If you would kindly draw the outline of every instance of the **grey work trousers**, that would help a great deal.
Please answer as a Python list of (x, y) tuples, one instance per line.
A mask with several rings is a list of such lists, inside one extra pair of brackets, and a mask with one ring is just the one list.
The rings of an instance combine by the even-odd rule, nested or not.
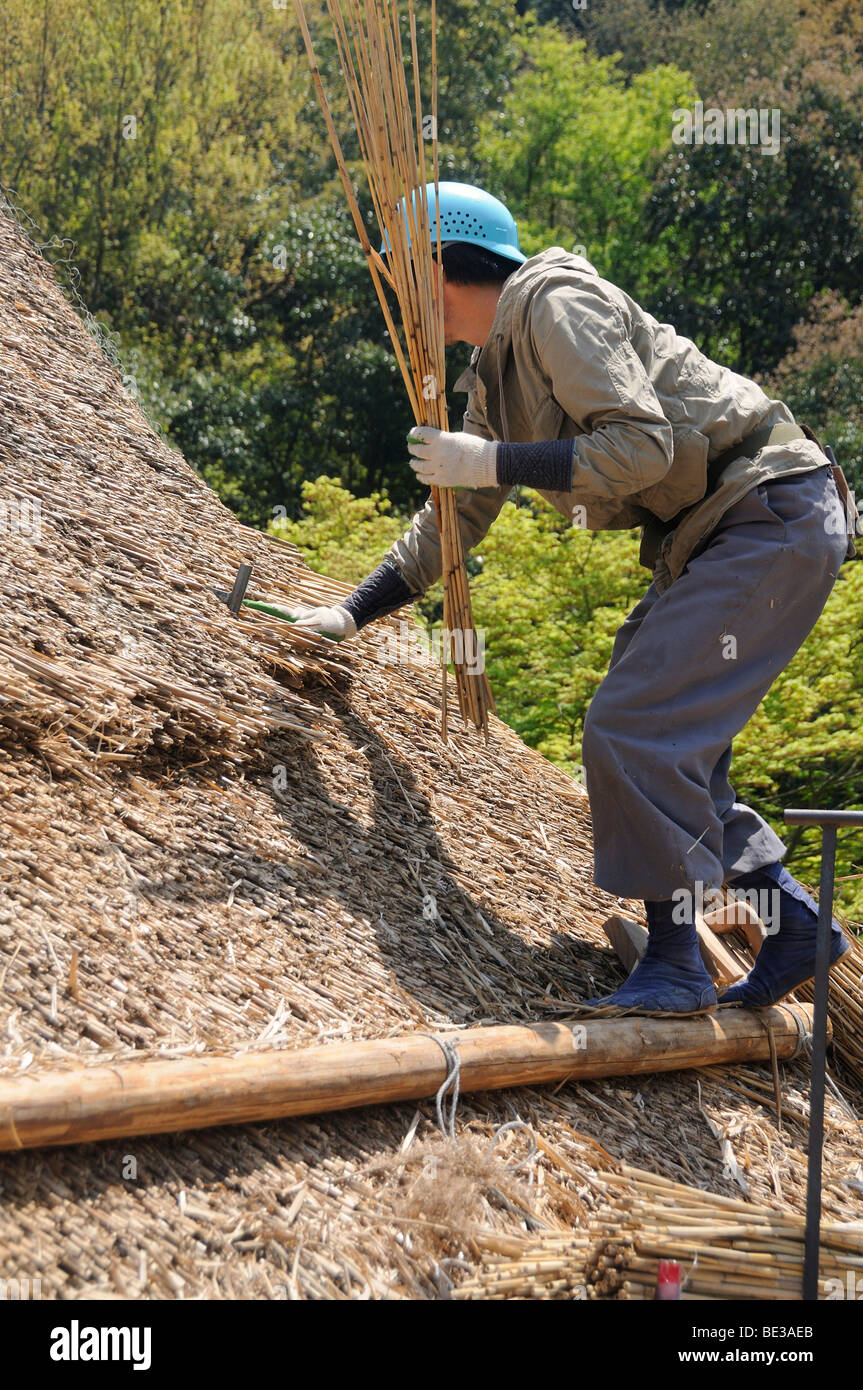
[(705, 547), (662, 595), (653, 583), (618, 631), (608, 672), (590, 704), (586, 718), (582, 753), (593, 823), (596, 884), (620, 896), (667, 901), (679, 888), (717, 887), (729, 878), (781, 860), (786, 847), (759, 814), (737, 800), (729, 779), (732, 742), (814, 626), (833, 588), (847, 545), (844, 511), (829, 467), (759, 484), (727, 511)]

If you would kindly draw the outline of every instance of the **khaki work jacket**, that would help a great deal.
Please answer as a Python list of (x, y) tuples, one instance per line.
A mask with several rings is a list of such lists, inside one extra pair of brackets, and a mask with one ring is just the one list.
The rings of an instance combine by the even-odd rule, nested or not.
[[(677, 520), (652, 567), (659, 590), (667, 588), (711, 534), (724, 512), (756, 485), (777, 476), (810, 471), (827, 463), (816, 443), (806, 439), (764, 447), (752, 457), (740, 457), (723, 472), (717, 488), (707, 496), (707, 463), (758, 428), (795, 421), (784, 403), (769, 398), (756, 383), (712, 361), (668, 324), (661, 324), (620, 289), (599, 277), (588, 261), (555, 246), (523, 263), (505, 282), (488, 339), (453, 386), (468, 393), (463, 430), (490, 440), (522, 442), (570, 438), (575, 440), (572, 491), (540, 493), (563, 515), (592, 530), (624, 529)], [(414, 594), (424, 593), (440, 576), (443, 562), (432, 497), (388, 554)], [(457, 490), (457, 507), (466, 552), (485, 536), (512, 489), (503, 486)]]

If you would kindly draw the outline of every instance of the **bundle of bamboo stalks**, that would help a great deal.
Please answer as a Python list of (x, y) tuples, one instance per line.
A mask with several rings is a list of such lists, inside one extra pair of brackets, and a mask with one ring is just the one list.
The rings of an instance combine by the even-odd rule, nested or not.
[[(684, 1185), (622, 1163), (615, 1171), (602, 1173), (600, 1181), (609, 1204), (588, 1219), (579, 1233), (551, 1232), (539, 1235), (516, 1252), (482, 1254), (480, 1270), (453, 1293), (453, 1297), (487, 1299), (553, 1297), (653, 1299), (660, 1260), (673, 1259), (681, 1263), (683, 1300), (792, 1300), (801, 1298), (805, 1222), (797, 1213), (772, 1210)], [(843, 1298), (850, 1273), (859, 1279), (863, 1266), (863, 1223), (834, 1221), (821, 1225), (819, 1298)]]
[[(430, 205), (426, 184), (434, 182), (436, 208), (438, 186), (436, 4), (431, 0), (431, 46), (429, 82), (430, 130), (423, 111), (416, 17), (413, 0), (407, 0), (412, 94), (409, 88), (398, 0), (326, 0), (357, 135), (373, 210), (387, 254), (385, 261), (370, 242), (322, 82), (302, 0), (294, 2), (313, 77), (351, 215), (364, 252), (417, 423), (447, 429), (443, 305), (435, 289), (434, 259), (440, 260), (440, 227)], [(471, 671), (463, 654), (476, 651), (468, 581), (455, 496), (452, 488), (432, 489), (443, 562), (445, 640), (442, 646), (442, 733), (447, 738), (447, 667), (452, 656), (461, 717), (472, 720), (488, 740), (488, 710), (495, 708), (485, 672)], [(400, 313), (404, 340), (399, 333), (384, 288), (394, 291)], [(426, 154), (427, 134), (431, 152), (431, 168)], [(437, 223), (434, 245), (431, 228), (433, 219)]]

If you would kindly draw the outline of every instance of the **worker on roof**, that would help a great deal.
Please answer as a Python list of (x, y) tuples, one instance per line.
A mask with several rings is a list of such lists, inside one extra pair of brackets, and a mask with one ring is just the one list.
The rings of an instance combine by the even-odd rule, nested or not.
[[(653, 571), (652, 583), (617, 633), (609, 668), (586, 713), (582, 756), (593, 821), (596, 884), (611, 895), (644, 899), (649, 936), (646, 954), (624, 985), (601, 1003), (648, 1011), (694, 1013), (715, 1005), (718, 996), (699, 955), (696, 906), (723, 886), (778, 894), (779, 912), (747, 978), (724, 993), (723, 1001), (768, 1006), (814, 974), (817, 913), (814, 903), (781, 863), (786, 847), (760, 815), (737, 799), (729, 778), (732, 743), (821, 615), (850, 543), (841, 477), (783, 404), (752, 381), (705, 357), (690, 340), (654, 318), (580, 256), (555, 246), (528, 259), (519, 250), (516, 224), (503, 203), (477, 187), (445, 182), (428, 188), (432, 240), (440, 217), (441, 261), (437, 268), (447, 344), (466, 340), (475, 350), (455, 389), (468, 392), (462, 432), (415, 426), (408, 439), (412, 466), (424, 484), (455, 488), (465, 552), (484, 538), (515, 484), (533, 487), (565, 516), (593, 530), (642, 527), (641, 562)], [(341, 605), (301, 613), (300, 622), (334, 636), (345, 637), (422, 594), (442, 576), (440, 540), (431, 497), (376, 570)], [(849, 948), (837, 922), (832, 923), (831, 964)]]

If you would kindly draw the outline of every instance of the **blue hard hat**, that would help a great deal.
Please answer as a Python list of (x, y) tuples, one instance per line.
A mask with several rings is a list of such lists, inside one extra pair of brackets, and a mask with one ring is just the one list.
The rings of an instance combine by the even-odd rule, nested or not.
[[(528, 258), (519, 250), (517, 227), (514, 219), (503, 203), (492, 195), (477, 187), (457, 182), (441, 181), (438, 185), (439, 194), (440, 236), (442, 244), (455, 241), (476, 244), (517, 263), (523, 263)], [(437, 241), (438, 200), (436, 196), (434, 182), (426, 184), (432, 243)], [(380, 249), (382, 254), (387, 254), (389, 248), (386, 238)]]

